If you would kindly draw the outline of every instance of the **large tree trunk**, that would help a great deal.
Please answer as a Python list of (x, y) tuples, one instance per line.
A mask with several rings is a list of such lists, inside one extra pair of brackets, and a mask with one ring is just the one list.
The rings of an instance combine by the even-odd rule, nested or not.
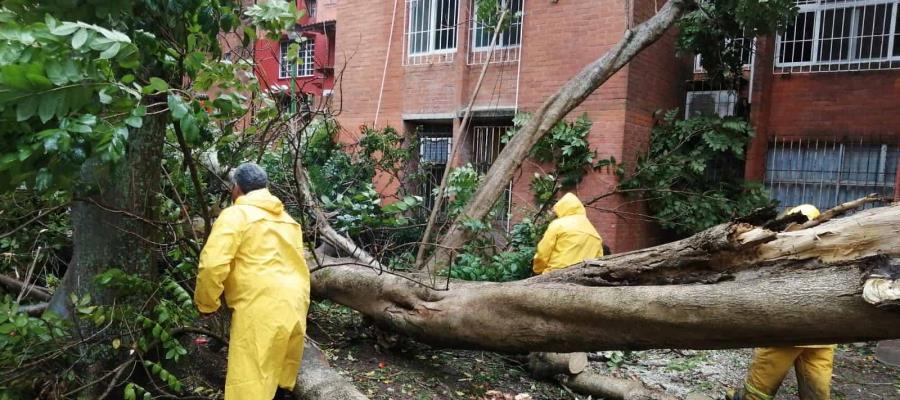
[(900, 267), (893, 257), (900, 256), (900, 205), (864, 211), (805, 230), (776, 233), (741, 225), (724, 225), (683, 241), (593, 261), (538, 277), (511, 283), (450, 282), (447, 290), (429, 289), (405, 277), (382, 274), (367, 268), (341, 265), (318, 269), (313, 278), (313, 292), (358, 310), (381, 324), (421, 341), (441, 346), (516, 352), (545, 351), (566, 352), (614, 349), (687, 348), (699, 349), (848, 342), (900, 338), (900, 312), (880, 309), (861, 299), (864, 282), (875, 273), (897, 279)]
[(485, 218), (535, 144), (554, 126), (613, 75), (644, 49), (658, 40), (681, 16), (692, 2), (688, 0), (669, 0), (654, 17), (624, 33), (623, 38), (600, 58), (590, 64), (573, 77), (535, 111), (532, 117), (504, 147), (492, 165), (478, 189), (463, 211), (450, 227), (426, 265), (431, 271), (447, 264), (455, 249), (459, 249), (471, 236), (472, 232), (464, 227), (465, 221)]

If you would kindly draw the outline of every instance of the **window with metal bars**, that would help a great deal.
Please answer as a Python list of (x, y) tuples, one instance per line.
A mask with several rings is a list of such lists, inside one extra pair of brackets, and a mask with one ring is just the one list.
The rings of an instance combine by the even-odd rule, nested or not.
[(421, 190), (421, 194), (424, 199), (424, 205), (427, 210), (431, 210), (434, 205), (434, 190), (439, 187), (449, 158), (452, 147), (452, 126), (448, 125), (425, 125), (420, 127), (419, 142), (419, 164), (423, 174), (423, 178)]
[[(504, 145), (502, 141), (503, 136), (513, 127), (510, 125), (501, 125), (497, 126), (473, 126), (474, 138), (472, 144), (472, 156), (474, 167), (478, 173), (483, 174), (487, 172), (496, 160)], [(508, 225), (510, 217), (511, 203), (511, 184), (506, 189), (504, 195), (499, 199), (494, 220), (503, 225), (503, 229), (509, 229)]]
[(280, 42), (280, 54), (279, 59), (280, 65), (279, 78), (300, 77), (308, 77), (314, 75), (315, 67), (315, 44), (313, 38), (305, 38), (307, 39), (299, 44), (299, 55), (298, 59), (301, 63), (299, 64), (294, 60), (289, 57), (289, 49), (292, 42), (288, 40)]
[[(509, 0), (509, 4), (511, 19), (509, 27), (500, 33), (495, 48), (501, 48), (516, 47), (521, 45), (521, 35), (523, 0)], [(489, 27), (484, 23), (478, 20), (475, 4), (475, 0), (472, 0), (472, 18), (473, 22), (471, 26), (472, 47), (476, 51), (485, 51), (489, 49), (493, 35), (492, 28), (494, 27)]]
[(783, 32), (777, 35), (776, 43), (775, 72), (819, 72), (888, 69), (900, 68), (900, 26), (897, 22), (900, 0), (797, 0), (799, 11), (793, 23)]
[(765, 183), (773, 198), (779, 201), (783, 209), (801, 204), (812, 204), (823, 210), (874, 193), (890, 198), (894, 196), (900, 150), (897, 145), (819, 139), (783, 140), (776, 138), (769, 146), (766, 168)]
[[(753, 61), (753, 56), (755, 52), (756, 44), (755, 38), (737, 38), (735, 39), (728, 39), (725, 43), (726, 51), (736, 54), (739, 58), (744, 69), (749, 69)], [(702, 65), (702, 58), (700, 54), (697, 54), (694, 59), (694, 73), (703, 73), (705, 71)]]
[(408, 52), (409, 56), (423, 55), (433, 53), (454, 52), (457, 48), (458, 0), (407, 0), (407, 18), (406, 35)]

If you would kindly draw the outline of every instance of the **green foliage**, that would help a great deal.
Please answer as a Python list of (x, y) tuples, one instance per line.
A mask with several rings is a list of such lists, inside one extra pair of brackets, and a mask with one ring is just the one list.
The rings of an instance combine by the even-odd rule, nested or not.
[(279, 40), (283, 32), (291, 30), (304, 13), (303, 11), (297, 9), (295, 3), (282, 0), (269, 0), (249, 7), (245, 12), (246, 16), (250, 17), (252, 23), (265, 31), (268, 37), (274, 40)]
[[(784, 29), (794, 18), (796, 7), (794, 0), (727, 0), (725, 1), (700, 1), (696, 9), (689, 12), (678, 21), (679, 33), (676, 46), (681, 54), (702, 54), (702, 63), (710, 79), (715, 80), (731, 79), (741, 76), (742, 67), (741, 52), (745, 50), (729, 41), (738, 38), (752, 38), (769, 34)], [(750, 46), (749, 41), (745, 41), (744, 46)]]
[(641, 192), (648, 203), (650, 210), (663, 227), (682, 235), (689, 235), (769, 204), (770, 200), (762, 185), (742, 182), (742, 169), (733, 162), (743, 160), (746, 146), (754, 134), (749, 122), (733, 117), (697, 117), (684, 120), (677, 120), (678, 110), (672, 110), (666, 114), (664, 123), (653, 130), (649, 152), (638, 159), (634, 173), (626, 178), (624, 168), (617, 168), (622, 182), (619, 188), (625, 191)]
[(42, 22), (26, 22), (8, 10), (0, 10), (6, 20), (0, 30), (0, 128), (7, 132), (0, 141), (0, 191), (7, 191), (23, 183), (42, 191), (67, 187), (72, 177), (73, 167), (92, 157), (114, 162), (123, 155), (130, 128), (139, 127), (147, 108), (139, 106), (141, 86), (134, 82), (126, 83), (116, 78), (124, 72), (140, 66), (137, 49), (128, 36), (120, 32), (81, 22), (61, 22), (48, 15)]
[(530, 219), (526, 219), (513, 226), (510, 232), (508, 249), (503, 251), (494, 251), (487, 240), (483, 239), (470, 242), (457, 257), (449, 273), (452, 278), (466, 280), (503, 282), (523, 279), (529, 277), (532, 271), (532, 262), (535, 252), (536, 246), (547, 226), (546, 222), (536, 222)]
[[(474, 168), (470, 163), (466, 165), (452, 169), (448, 175), (445, 189), (443, 195), (447, 200), (447, 214), (449, 218), (454, 218), (458, 217), (474, 194), (480, 183), (482, 177)], [(433, 195), (435, 196), (439, 195), (438, 188), (435, 188)]]

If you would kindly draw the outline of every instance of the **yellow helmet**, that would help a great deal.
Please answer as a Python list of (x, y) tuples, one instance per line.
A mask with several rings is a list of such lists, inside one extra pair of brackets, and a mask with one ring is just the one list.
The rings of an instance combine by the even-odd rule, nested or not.
[(820, 215), (820, 211), (814, 206), (809, 204), (804, 204), (795, 207), (789, 210), (785, 215), (797, 214), (795, 213), (800, 213), (807, 217), (809, 221), (816, 218)]

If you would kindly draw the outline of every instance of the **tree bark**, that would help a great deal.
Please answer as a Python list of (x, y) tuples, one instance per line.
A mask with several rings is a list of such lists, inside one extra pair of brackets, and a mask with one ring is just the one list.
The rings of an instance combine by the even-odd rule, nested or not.
[(555, 125), (614, 74), (645, 48), (658, 40), (681, 16), (692, 2), (688, 0), (668, 0), (655, 16), (631, 30), (626, 30), (622, 39), (601, 57), (587, 66), (573, 77), (535, 111), (532, 117), (506, 145), (490, 168), (478, 189), (461, 214), (452, 224), (426, 265), (431, 271), (447, 265), (454, 251), (459, 248), (470, 238), (472, 233), (463, 227), (466, 220), (480, 220), (487, 216), (491, 209), (535, 144)]
[(302, 363), (293, 394), (297, 399), (306, 400), (368, 400), (367, 396), (358, 391), (350, 381), (330, 367), (324, 355), (318, 347), (307, 338), (305, 343)]
[(501, 283), (451, 281), (447, 290), (430, 289), (406, 278), (343, 264), (318, 270), (313, 277), (313, 293), (358, 310), (380, 324), (426, 343), (447, 347), (515, 352), (568, 352), (616, 349), (682, 348), (705, 349), (851, 342), (900, 338), (900, 313), (878, 309), (861, 298), (863, 284), (873, 274), (898, 278), (900, 265), (894, 257), (900, 256), (900, 205), (864, 211), (805, 230), (776, 233), (741, 225), (725, 225), (675, 243), (592, 261), (524, 281)]
[(152, 282), (157, 280), (156, 251), (155, 239), (160, 236), (155, 221), (156, 196), (159, 192), (160, 176), (159, 170), (161, 161), (167, 114), (145, 116), (142, 128), (132, 130), (124, 157), (116, 163), (103, 163), (98, 160), (87, 161), (81, 168), (79, 187), (72, 205), (71, 215), (73, 227), (73, 256), (59, 288), (55, 292), (50, 304), (50, 310), (66, 318), (72, 317), (69, 295), (73, 293), (81, 296), (89, 293), (94, 304), (112, 304), (115, 296), (94, 282), (94, 276), (111, 268), (118, 268), (127, 273), (135, 274)]
[(661, 392), (649, 389), (640, 382), (636, 381), (606, 376), (591, 372), (585, 372), (580, 374), (564, 378), (560, 380), (562, 384), (577, 392), (594, 396), (605, 399), (616, 400), (677, 400), (678, 398)]

